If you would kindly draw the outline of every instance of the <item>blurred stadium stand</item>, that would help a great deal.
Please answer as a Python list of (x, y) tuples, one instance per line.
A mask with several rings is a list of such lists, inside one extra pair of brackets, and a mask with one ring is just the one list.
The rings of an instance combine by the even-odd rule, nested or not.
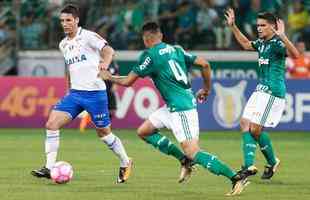
[(2, 0), (0, 10), (0, 74), (16, 74), (16, 69), (11, 67), (16, 66), (18, 58), (18, 52), (26, 50), (57, 50), (59, 42), (63, 35), (58, 19), (59, 11), (65, 3), (74, 3), (79, 5), (81, 14), (80, 25), (97, 32), (107, 39), (116, 50), (142, 50), (143, 46), (140, 36), (139, 31), (145, 21), (154, 20), (159, 22), (164, 33), (166, 42), (180, 44), (187, 49), (194, 50), (240, 50), (230, 31), (224, 24), (224, 9), (232, 6), (236, 11), (237, 25), (252, 39), (256, 38), (256, 30), (255, 21), (257, 13), (261, 11), (270, 11), (275, 13), (286, 21), (288, 34), (292, 41), (305, 41), (307, 51), (310, 45), (310, 0), (304, 0), (183, 0), (79, 0), (74, 1), (60, 0)]

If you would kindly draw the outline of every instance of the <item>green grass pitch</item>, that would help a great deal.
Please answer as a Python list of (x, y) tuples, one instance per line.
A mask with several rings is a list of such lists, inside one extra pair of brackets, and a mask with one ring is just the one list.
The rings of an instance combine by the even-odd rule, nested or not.
[[(70, 162), (74, 169), (74, 178), (70, 183), (62, 185), (53, 184), (50, 180), (38, 179), (29, 175), (32, 169), (40, 167), (44, 164), (44, 145), (45, 134), (43, 129), (0, 129), (0, 200), (100, 200), (156, 200), (181, 200), (185, 199), (194, 200), (220, 200), (224, 199), (257, 200), (310, 200), (310, 152), (310, 133), (291, 132), (287, 133), (272, 133), (271, 137), (278, 156), (282, 161), (279, 172), (271, 181), (261, 181), (260, 176), (265, 163), (261, 153), (257, 151), (256, 165), (260, 170), (260, 174), (250, 179), (251, 183), (239, 197), (225, 197), (224, 194), (230, 190), (231, 184), (223, 177), (217, 177), (200, 167), (187, 184), (178, 184), (177, 179), (179, 172), (179, 164), (174, 158), (163, 155), (139, 139), (135, 134), (135, 130), (114, 130), (124, 143), (129, 155), (134, 158), (134, 170), (132, 176), (126, 184), (116, 185), (115, 182), (118, 171), (119, 162), (109, 149), (101, 143), (92, 129), (81, 135), (77, 130), (68, 129), (62, 130), (60, 148), (58, 160), (64, 160)], [(202, 148), (216, 155), (235, 169), (239, 169), (242, 163), (242, 159), (240, 134), (236, 132), (208, 132), (202, 133), (200, 139)], [(170, 133), (164, 133), (172, 138)]]

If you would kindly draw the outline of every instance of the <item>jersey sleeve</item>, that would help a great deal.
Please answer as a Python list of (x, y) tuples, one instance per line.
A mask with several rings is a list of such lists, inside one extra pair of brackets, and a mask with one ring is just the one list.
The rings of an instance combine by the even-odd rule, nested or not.
[(253, 48), (257, 51), (258, 51), (258, 49), (261, 45), (261, 41), (262, 40), (258, 39), (254, 41), (251, 41), (251, 44)]
[(195, 59), (196, 61), (197, 56), (194, 55), (190, 53), (185, 51), (181, 46), (174, 46), (179, 49), (183, 55), (186, 63), (187, 68), (192, 67), (190, 66), (194, 65)]
[(91, 47), (95, 49), (101, 50), (103, 48), (107, 45), (108, 45), (107, 41), (104, 39), (98, 34), (94, 32), (89, 32), (88, 35), (88, 42)]
[(149, 53), (145, 52), (140, 56), (138, 63), (138, 64), (133, 67), (132, 71), (140, 77), (144, 77), (149, 75), (154, 72), (154, 69), (152, 65), (153, 62), (151, 57)]

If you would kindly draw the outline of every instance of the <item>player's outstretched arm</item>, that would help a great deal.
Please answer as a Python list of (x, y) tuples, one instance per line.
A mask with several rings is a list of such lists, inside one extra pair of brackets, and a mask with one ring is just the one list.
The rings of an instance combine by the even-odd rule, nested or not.
[(103, 48), (102, 48), (100, 52), (101, 60), (99, 64), (99, 70), (107, 70), (113, 59), (113, 57), (115, 53), (114, 49), (108, 45), (107, 45)]
[(104, 80), (108, 80), (116, 84), (128, 87), (130, 86), (139, 78), (138, 75), (133, 72), (131, 72), (126, 76), (113, 76), (109, 71), (105, 70), (101, 70), (98, 75), (98, 76)]
[(208, 95), (209, 95), (211, 88), (211, 68), (209, 62), (203, 58), (198, 56), (195, 60), (194, 63), (196, 66), (200, 66), (201, 68), (202, 76), (204, 84), (203, 88), (202, 88), (198, 91), (196, 95), (198, 100), (200, 103), (206, 100)]
[(283, 21), (284, 20), (278, 19), (277, 22), (277, 29), (272, 28), (273, 32), (281, 38), (281, 39), (284, 43), (287, 49), (289, 55), (294, 58), (298, 58), (300, 55), (299, 51), (296, 48), (293, 44), (288, 38), (285, 33), (285, 25)]
[(235, 23), (235, 14), (233, 9), (231, 8), (230, 8), (226, 11), (225, 16), (227, 24), (231, 29), (236, 39), (242, 47), (246, 50), (254, 50), (254, 49), (251, 44), (251, 42), (239, 29)]

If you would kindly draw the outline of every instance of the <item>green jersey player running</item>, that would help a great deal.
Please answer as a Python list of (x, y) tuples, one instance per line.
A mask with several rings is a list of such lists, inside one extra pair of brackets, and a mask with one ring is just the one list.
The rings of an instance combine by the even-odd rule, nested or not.
[(281, 161), (275, 155), (271, 141), (266, 131), (262, 131), (264, 127), (275, 127), (279, 122), (285, 107), (285, 95), (286, 91), (285, 80), (285, 63), (286, 53), (288, 53), (293, 57), (299, 57), (299, 52), (293, 45), (285, 35), (285, 29), (283, 21), (276, 18), (271, 12), (259, 13), (257, 19), (257, 28), (259, 39), (250, 42), (240, 31), (236, 25), (234, 11), (229, 8), (226, 13), (226, 18), (228, 26), (230, 26), (235, 37), (242, 47), (247, 50), (254, 50), (258, 52), (258, 75), (259, 83), (247, 103), (244, 110), (240, 123), (241, 129), (243, 132), (243, 151), (244, 163), (242, 171), (248, 175), (255, 175), (258, 170), (254, 165), (255, 153), (256, 147), (258, 143), (263, 154), (267, 161), (262, 177), (262, 179), (270, 179), (276, 171)]
[[(148, 119), (138, 128), (138, 136), (151, 145), (158, 149), (163, 153), (174, 157), (180, 161), (182, 165), (179, 182), (182, 182), (190, 177), (191, 169), (191, 161), (204, 167), (214, 174), (224, 176), (231, 180), (233, 185), (232, 189), (227, 195), (235, 195), (240, 194), (243, 189), (248, 183), (244, 174), (235, 172), (215, 156), (205, 151), (201, 150), (198, 143), (199, 139), (199, 127), (198, 114), (196, 108), (196, 101), (195, 96), (192, 91), (190, 83), (187, 76), (189, 68), (193, 65), (197, 65), (201, 68), (204, 84), (203, 88), (198, 91), (197, 96), (198, 100), (202, 102), (206, 99), (209, 93), (211, 85), (210, 72), (210, 67), (208, 62), (202, 58), (194, 56), (186, 52), (179, 46), (173, 46), (162, 42), (163, 36), (157, 23), (149, 22), (144, 25), (142, 29), (143, 40), (145, 45), (148, 49), (141, 54), (138, 65), (134, 66), (132, 71), (126, 77), (113, 76), (107, 71), (101, 71), (100, 76), (105, 80), (110, 80), (115, 83), (125, 86), (130, 86), (140, 77), (144, 77), (149, 76), (153, 81), (156, 87), (159, 91), (166, 104), (150, 115)], [(184, 151), (182, 151), (166, 137), (160, 134), (159, 129), (165, 127), (171, 130)]]

